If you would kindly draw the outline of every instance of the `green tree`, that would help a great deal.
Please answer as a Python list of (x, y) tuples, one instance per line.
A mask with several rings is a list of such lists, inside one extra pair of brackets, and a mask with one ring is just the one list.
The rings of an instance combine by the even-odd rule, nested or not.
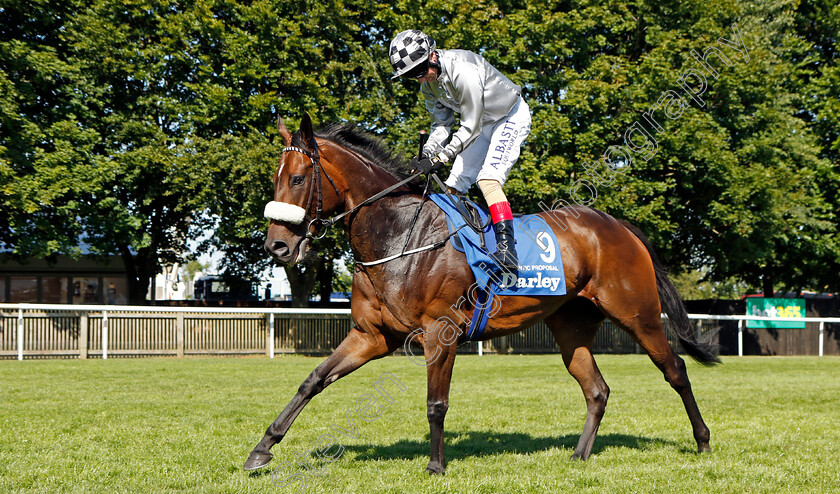
[[(284, 144), (277, 134), (275, 120), (280, 115), (293, 130), (304, 111), (311, 111), (319, 123), (350, 121), (363, 123), (370, 132), (382, 133), (385, 126), (400, 115), (393, 104), (393, 86), (390, 82), (380, 24), (375, 14), (379, 9), (375, 4), (359, 1), (318, 2), (308, 1), (286, 2), (275, 1), (229, 6), (225, 13), (225, 29), (215, 34), (216, 49), (208, 55), (220, 97), (210, 99), (214, 124), (220, 133), (197, 142), (196, 160), (201, 162), (202, 189), (200, 195), (209, 223), (217, 233), (203, 247), (224, 251), (223, 266), (232, 272), (255, 274), (266, 268), (272, 262), (262, 249), (267, 222), (262, 216), (264, 205), (272, 196), (272, 179)], [(312, 246), (319, 254), (304, 264), (284, 268), (292, 288), (295, 305), (305, 305), (316, 286), (328, 299), (334, 261), (344, 258), (348, 248), (342, 235), (332, 234)], [(243, 88), (241, 92), (224, 91), (233, 86)], [(305, 23), (299, 12), (306, 12)]]
[[(829, 0), (606, 2), (536, 0), (531, 2), (444, 0), (424, 4), (399, 0), (384, 5), (356, 0), (258, 0), (251, 2), (208, 0), (185, 4), (167, 0), (116, 0), (29, 2), (5, 0), (0, 5), (0, 168), (0, 243), (18, 256), (78, 252), (82, 242), (96, 252), (122, 254), (132, 276), (131, 301), (140, 302), (160, 265), (183, 260), (186, 242), (211, 229), (216, 233), (202, 248), (222, 250), (227, 272), (251, 278), (271, 264), (261, 248), (267, 223), (262, 214), (283, 144), (275, 129), (277, 115), (292, 129), (306, 110), (320, 123), (355, 121), (406, 155), (415, 153), (417, 133), (429, 123), (415, 81), (392, 80), (386, 54), (389, 41), (401, 29), (423, 28), (444, 48), (463, 48), (481, 53), (521, 86), (534, 114), (531, 137), (505, 188), (517, 211), (534, 212), (557, 199), (569, 199), (569, 185), (597, 170), (612, 182), (597, 184), (596, 207), (636, 223), (649, 233), (672, 271), (703, 271), (711, 282), (744, 281), (753, 287), (837, 289), (838, 165), (840, 150), (840, 78), (837, 61), (840, 9)], [(702, 106), (691, 102), (674, 118), (663, 118), (660, 130), (643, 118), (688, 69), (698, 67), (691, 50), (702, 53), (710, 46), (719, 46), (732, 62), (708, 78)], [(322, 254), (307, 265), (285, 268), (301, 304), (317, 289), (327, 295), (335, 261), (348, 258), (346, 242), (337, 229), (316, 246)], [(610, 146), (624, 144), (627, 130), (638, 123), (657, 141), (656, 153), (644, 160), (639, 149), (619, 174), (610, 174), (599, 159)], [(736, 24), (750, 57), (717, 42), (721, 36), (731, 39)]]
[(795, 25), (796, 33), (804, 42), (806, 47), (798, 60), (804, 68), (799, 74), (801, 85), (798, 92), (801, 96), (797, 103), (799, 117), (805, 121), (808, 128), (815, 136), (820, 155), (827, 163), (818, 171), (817, 182), (832, 214), (834, 255), (833, 259), (806, 257), (803, 261), (813, 264), (812, 270), (820, 275), (814, 277), (813, 286), (819, 290), (837, 290), (836, 274), (840, 270), (840, 240), (837, 233), (840, 229), (840, 64), (840, 39), (837, 35), (840, 30), (840, 4), (829, 0), (809, 0), (800, 2), (796, 9)]
[(672, 276), (672, 282), (683, 300), (726, 299), (738, 299), (747, 293), (748, 285), (733, 278), (725, 281), (713, 282), (707, 280), (708, 273), (701, 270), (691, 270)]
[(132, 303), (143, 303), (151, 279), (162, 265), (182, 261), (194, 207), (191, 201), (195, 194), (189, 157), (194, 153), (194, 139), (209, 130), (202, 120), (207, 113), (195, 87), (202, 79), (202, 63), (189, 55), (203, 39), (199, 35), (202, 5), (182, 8), (170, 1), (136, 2), (111, 0), (91, 2), (44, 3), (10, 2), (2, 10), (22, 28), (4, 33), (2, 86), (15, 90), (4, 94), (11, 104), (4, 107), (2, 176), (6, 192), (3, 203), (12, 222), (4, 231), (4, 242), (20, 255), (43, 256), (61, 252), (78, 253), (80, 244), (87, 244), (93, 253), (121, 255), (129, 273), (129, 298)]
[[(510, 22), (525, 29), (516, 38), (520, 44), (543, 46), (542, 50), (519, 49), (526, 88), (540, 87), (532, 93), (538, 103), (529, 151), (507, 185), (519, 209), (537, 211), (536, 200), (570, 199), (569, 184), (582, 177), (598, 184), (596, 206), (639, 225), (649, 233), (672, 270), (708, 268), (711, 280), (723, 281), (735, 276), (769, 292), (777, 285), (802, 288), (826, 273), (817, 267), (835, 256), (831, 218), (818, 178), (826, 170), (812, 136), (796, 116), (798, 64), (795, 57), (808, 47), (795, 38), (791, 2), (738, 3), (633, 2), (629, 4), (581, 4), (579, 9), (555, 9), (556, 3), (537, 3), (504, 18), (525, 15), (530, 22)], [(708, 77), (702, 107), (693, 101), (672, 120), (658, 116), (663, 128), (659, 132), (642, 116), (669, 90), (680, 91), (684, 100), (691, 100), (677, 84), (684, 71), (699, 66), (690, 53), (716, 45), (723, 48), (731, 62), (728, 68), (718, 63), (718, 77)], [(619, 174), (611, 174), (599, 157), (612, 145), (626, 144), (626, 131), (642, 124), (658, 146), (650, 159), (641, 158), (646, 152), (630, 153), (633, 161)], [(732, 41), (735, 24), (747, 45), (750, 61), (716, 42), (721, 35)], [(592, 165), (613, 183), (598, 183), (586, 164)]]
[(72, 48), (62, 33), (66, 27), (66, 21), (79, 6), (74, 1), (42, 2), (4, 2), (0, 4), (3, 21), (0, 25), (0, 192), (0, 247), (9, 255), (20, 257), (46, 257), (57, 252), (80, 255), (79, 238), (83, 231), (77, 208), (80, 200), (99, 186), (103, 172), (108, 167), (95, 156), (98, 136), (84, 125), (93, 115), (85, 96), (95, 89), (69, 57)]
[(184, 279), (189, 282), (194, 281), (196, 274), (205, 270), (209, 267), (209, 264), (203, 263), (199, 261), (194, 259), (187, 262), (183, 265), (182, 270), (184, 274)]
[(87, 242), (99, 253), (119, 253), (127, 265), (130, 281), (129, 298), (134, 303), (143, 303), (151, 278), (160, 270), (160, 266), (182, 261), (193, 215), (197, 183), (193, 178), (195, 139), (214, 131), (207, 124), (207, 104), (202, 95), (206, 71), (200, 49), (212, 46), (212, 23), (206, 21), (206, 4), (200, 3), (184, 6), (168, 0), (156, 0), (140, 3), (123, 0), (99, 0), (78, 11), (69, 23), (66, 36), (71, 42), (75, 63), (98, 90), (88, 96), (89, 104), (95, 111), (95, 118), (85, 123), (100, 136), (99, 154), (110, 166), (101, 188), (79, 207)]

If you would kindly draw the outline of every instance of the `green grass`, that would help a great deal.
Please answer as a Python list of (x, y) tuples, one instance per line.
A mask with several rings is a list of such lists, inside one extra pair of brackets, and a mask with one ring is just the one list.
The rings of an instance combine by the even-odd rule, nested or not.
[(331, 425), (347, 425), (345, 414), (385, 371), (395, 374), (408, 388), (405, 392), (392, 391), (395, 402), (384, 407), (380, 416), (368, 423), (356, 417), (358, 439), (339, 436), (345, 452), (336, 462), (312, 464), (323, 470), (318, 477), (295, 465), (280, 471), (279, 480), (297, 474), (310, 480), (309, 492), (364, 493), (673, 492), (840, 492), (840, 358), (724, 358), (724, 365), (710, 369), (688, 363), (696, 398), (712, 433), (712, 454), (697, 455), (683, 404), (648, 359), (641, 356), (598, 356), (599, 365), (613, 392), (591, 458), (585, 462), (569, 462), (586, 414), (582, 394), (557, 355), (458, 357), (446, 424), (448, 469), (444, 477), (430, 477), (423, 472), (428, 460), (428, 427), (425, 415), (425, 370), (401, 356), (380, 360), (333, 384), (306, 407), (282, 444), (275, 447), (271, 468), (247, 474), (240, 469), (246, 456), (320, 359), (300, 357), (224, 359), (158, 359), (66, 361), (0, 361), (0, 492), (295, 492), (297, 481), (283, 488), (273, 484), (271, 470), (316, 446), (319, 436), (331, 432)]

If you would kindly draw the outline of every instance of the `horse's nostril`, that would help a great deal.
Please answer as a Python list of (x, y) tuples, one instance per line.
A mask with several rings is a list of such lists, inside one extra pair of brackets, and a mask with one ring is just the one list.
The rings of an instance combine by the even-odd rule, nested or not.
[(266, 242), (265, 247), (266, 251), (271, 254), (281, 259), (287, 257), (289, 254), (290, 250), (288, 246), (285, 242), (278, 240)]
[(285, 242), (279, 241), (275, 241), (272, 245), (272, 250), (273, 248), (274, 252), (282, 256), (282, 255), (287, 254), (289, 250), (288, 246)]

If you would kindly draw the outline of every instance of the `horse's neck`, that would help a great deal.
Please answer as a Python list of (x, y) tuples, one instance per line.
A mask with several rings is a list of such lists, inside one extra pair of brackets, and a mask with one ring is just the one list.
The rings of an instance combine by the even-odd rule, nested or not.
[(396, 193), (363, 208), (355, 216), (349, 224), (348, 236), (356, 260), (368, 262), (399, 253), (410, 233), (411, 238), (415, 239), (423, 236), (418, 225), (424, 222), (422, 217), (414, 226), (416, 209), (421, 206), (421, 199), (419, 195), (408, 193)]
[[(392, 255), (404, 245), (406, 237), (411, 229), (417, 207), (421, 204), (420, 196), (403, 187), (349, 215), (345, 223), (345, 227), (355, 256), (359, 261), (368, 261)], [(343, 181), (347, 184), (347, 195), (344, 202), (345, 211), (355, 208), (368, 199), (397, 183), (397, 179), (375, 164), (349, 150), (338, 147), (333, 148), (328, 145), (325, 149), (333, 155), (334, 163), (339, 163)], [(412, 238), (416, 237), (417, 232), (412, 232)]]
[(396, 180), (388, 173), (352, 151), (327, 143), (324, 147), (326, 152), (332, 154), (331, 159), (333, 163), (340, 164), (342, 179), (346, 184), (347, 195), (345, 199), (345, 209), (352, 209), (370, 197), (394, 184)]

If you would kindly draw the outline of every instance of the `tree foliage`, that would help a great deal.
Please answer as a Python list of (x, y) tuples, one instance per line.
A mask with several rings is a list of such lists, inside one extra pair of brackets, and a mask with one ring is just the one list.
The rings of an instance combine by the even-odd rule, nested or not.
[[(170, 0), (2, 1), (0, 36), (0, 238), (3, 249), (24, 257), (76, 252), (83, 243), (96, 252), (121, 254), (133, 276), (132, 301), (141, 301), (153, 273), (184, 256), (186, 240), (197, 238), (209, 227), (216, 233), (202, 248), (223, 250), (228, 271), (252, 276), (270, 263), (261, 249), (265, 227), (261, 209), (271, 196), (271, 179), (283, 146), (274, 126), (278, 115), (293, 129), (306, 110), (320, 123), (354, 121), (407, 155), (415, 150), (417, 133), (429, 125), (415, 81), (391, 80), (386, 54), (389, 40), (400, 30), (418, 27), (432, 35), (440, 47), (478, 51), (523, 88), (534, 117), (531, 136), (505, 188), (516, 210), (529, 213), (570, 196), (570, 186), (585, 178), (595, 185), (594, 206), (637, 224), (650, 235), (671, 270), (704, 273), (708, 281), (744, 282), (753, 288), (838, 290), (838, 165), (840, 158), (840, 71), (837, 64), (840, 7), (830, 0), (611, 2), (536, 0), (531, 2), (442, 0), (421, 3), (405, 1), (209, 0), (187, 3)], [(304, 299), (317, 285), (326, 294), (334, 261), (347, 257), (344, 238), (337, 231), (318, 245), (322, 254), (310, 264), (286, 269)], [(656, 106), (671, 90), (687, 102), (666, 116)], [(702, 104), (687, 93), (702, 86), (697, 78), (681, 80), (690, 69), (706, 73)], [(716, 46), (731, 63), (712, 57), (713, 75), (696, 60)], [(604, 152), (621, 144), (632, 151), (627, 159), (604, 162)], [(735, 29), (743, 41), (745, 54), (718, 40), (735, 40)], [(615, 172), (606, 165), (626, 164)]]

